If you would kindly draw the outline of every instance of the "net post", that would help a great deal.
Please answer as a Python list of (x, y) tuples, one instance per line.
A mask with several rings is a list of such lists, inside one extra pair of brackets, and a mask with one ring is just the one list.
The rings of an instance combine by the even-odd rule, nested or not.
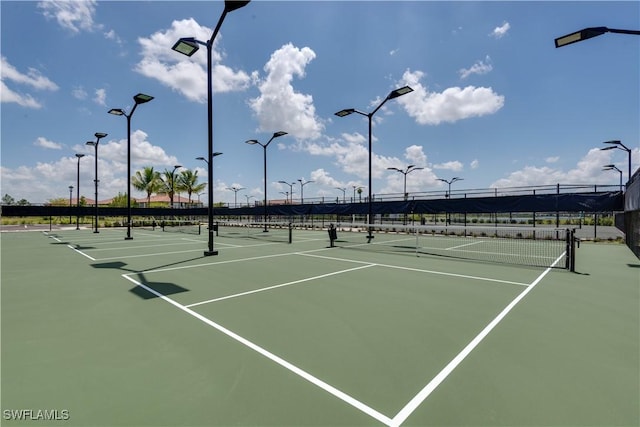
[(290, 221), (288, 224), (288, 243), (291, 244), (292, 242), (292, 224)]
[(571, 230), (570, 237), (571, 242), (570, 247), (570, 264), (569, 268), (570, 272), (575, 272), (575, 257), (576, 243), (575, 232), (575, 228)]

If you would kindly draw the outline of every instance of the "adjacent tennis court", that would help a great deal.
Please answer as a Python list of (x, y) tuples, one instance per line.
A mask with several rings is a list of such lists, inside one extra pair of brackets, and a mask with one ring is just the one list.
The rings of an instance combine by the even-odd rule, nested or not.
[(465, 232), (428, 230), (408, 226), (376, 231), (368, 240), (368, 229), (343, 225), (332, 242), (326, 229), (280, 226), (265, 231), (260, 224), (219, 224), (214, 241), (218, 256), (204, 257), (208, 231), (192, 224), (182, 229), (157, 226), (133, 229), (133, 240), (125, 240), (122, 229), (44, 231), (2, 233), (2, 411), (5, 425), (310, 425), (638, 425), (640, 421), (640, 305), (639, 262), (624, 245), (584, 244), (577, 250), (575, 274), (565, 269), (567, 241), (559, 230), (529, 234), (518, 231)]

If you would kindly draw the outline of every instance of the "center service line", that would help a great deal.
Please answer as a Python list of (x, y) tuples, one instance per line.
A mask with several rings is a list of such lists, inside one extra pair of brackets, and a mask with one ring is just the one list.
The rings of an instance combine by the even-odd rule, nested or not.
[(390, 427), (399, 427), (415, 410), (448, 376), (506, 316), (529, 292), (533, 290), (536, 286), (565, 255), (565, 252), (554, 261), (552, 265), (543, 272), (521, 293), (506, 307), (453, 359), (412, 399), (405, 406), (393, 419)]
[(323, 381), (254, 343), (196, 312), (180, 304), (168, 297), (141, 283), (128, 276), (136, 273), (128, 273), (121, 276), (183, 311), (226, 335), (299, 376), (336, 397), (390, 427), (393, 420), (361, 402), (347, 394)]

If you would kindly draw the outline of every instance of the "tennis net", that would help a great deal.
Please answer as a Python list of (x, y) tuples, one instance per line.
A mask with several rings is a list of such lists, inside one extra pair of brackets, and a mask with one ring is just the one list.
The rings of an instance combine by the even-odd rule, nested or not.
[(272, 242), (292, 243), (292, 238), (293, 228), (292, 223), (284, 222), (228, 222), (216, 222), (214, 229), (216, 236), (234, 239), (253, 239)]
[(132, 221), (133, 227), (146, 230), (166, 232), (171, 232), (200, 235), (203, 227), (199, 220), (187, 219), (158, 219), (153, 218), (149, 219)]
[[(404, 253), (418, 256), (427, 255), (541, 267), (569, 268), (572, 233), (567, 229), (526, 227), (464, 226), (424, 225), (389, 225), (337, 224), (333, 246), (344, 248), (383, 252)], [(370, 227), (372, 238), (368, 238)]]

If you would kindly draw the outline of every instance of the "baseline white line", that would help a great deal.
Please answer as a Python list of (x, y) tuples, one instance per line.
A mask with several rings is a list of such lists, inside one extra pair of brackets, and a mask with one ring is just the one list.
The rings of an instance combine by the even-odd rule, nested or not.
[(406, 405), (392, 420), (390, 427), (399, 427), (417, 408), (448, 376), (507, 315), (527, 294), (533, 290), (536, 286), (564, 256), (564, 253), (554, 261), (554, 263), (543, 272), (521, 293), (508, 305), (456, 356), (412, 399)]
[(384, 424), (390, 426), (392, 422), (390, 418), (334, 387), (298, 367), (243, 337), (237, 334), (217, 323), (182, 305), (162, 294), (128, 276), (136, 273), (128, 273), (121, 276), (183, 311), (256, 352), (281, 366), (336, 397), (346, 403), (370, 416)]
[(67, 247), (71, 248), (71, 249), (80, 254), (88, 258), (93, 261), (96, 261), (96, 259), (75, 248), (71, 245), (67, 245)]
[[(423, 269), (391, 265), (375, 263), (375, 265), (388, 268), (419, 272), (437, 275), (441, 275), (461, 278), (473, 280), (494, 282), (508, 284), (523, 286), (529, 286), (529, 283), (524, 283), (505, 280), (466, 275), (454, 273), (443, 272)], [(299, 255), (340, 261), (365, 264), (371, 264), (370, 262), (346, 259), (312, 254), (308, 253), (300, 252)]]
[(184, 306), (189, 308), (201, 305), (243, 296), (266, 291), (283, 287), (315, 280), (353, 271), (375, 266), (375, 264), (369, 264), (371, 265), (366, 265), (338, 271), (321, 275), (280, 284), (258, 289), (235, 294), (217, 298), (208, 300), (186, 305)]

